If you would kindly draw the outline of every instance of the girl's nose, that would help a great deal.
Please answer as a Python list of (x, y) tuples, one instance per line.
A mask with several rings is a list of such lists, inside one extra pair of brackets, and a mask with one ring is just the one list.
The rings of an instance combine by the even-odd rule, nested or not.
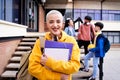
[(53, 25), (56, 27), (57, 25), (57, 23), (55, 21)]

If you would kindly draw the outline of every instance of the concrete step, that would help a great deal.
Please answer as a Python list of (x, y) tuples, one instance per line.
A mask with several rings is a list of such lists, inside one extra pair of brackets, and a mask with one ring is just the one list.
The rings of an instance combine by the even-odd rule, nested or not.
[(85, 79), (89, 78), (92, 74), (92, 71), (94, 70), (89, 70), (89, 72), (80, 71), (76, 73), (74, 73), (72, 77), (73, 77), (74, 80), (79, 79)]
[(45, 34), (45, 32), (41, 33), (37, 32), (27, 32), (27, 34), (23, 37), (35, 37), (44, 36)]
[(20, 63), (9, 63), (6, 67), (6, 69), (13, 70), (18, 70), (20, 67)]
[(23, 37), (22, 42), (35, 42), (37, 38), (24, 38)]
[(17, 51), (27, 51), (31, 50), (31, 47), (29, 46), (18, 46), (16, 50)]
[(27, 52), (25, 51), (17, 51), (12, 55), (15, 56), (21, 56)]
[(21, 57), (17, 56), (15, 56), (11, 58), (10, 61), (10, 62), (19, 63), (21, 59)]
[(16, 76), (17, 71), (12, 71), (14, 70), (10, 71), (12, 70), (7, 70), (1, 74), (1, 77), (10, 78), (15, 78)]
[(36, 43), (34, 42), (20, 42), (19, 45), (22, 46), (32, 46)]

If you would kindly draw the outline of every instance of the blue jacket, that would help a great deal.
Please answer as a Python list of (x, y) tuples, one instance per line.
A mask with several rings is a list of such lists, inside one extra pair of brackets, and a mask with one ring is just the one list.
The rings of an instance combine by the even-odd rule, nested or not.
[(96, 57), (104, 57), (105, 56), (104, 45), (104, 37), (98, 35), (98, 37), (96, 39), (96, 46), (95, 44), (96, 47), (89, 50), (89, 51), (94, 52)]
[(74, 37), (75, 35), (75, 31), (73, 27), (72, 29), (72, 33), (69, 29), (69, 27), (66, 27), (64, 31), (69, 35)]

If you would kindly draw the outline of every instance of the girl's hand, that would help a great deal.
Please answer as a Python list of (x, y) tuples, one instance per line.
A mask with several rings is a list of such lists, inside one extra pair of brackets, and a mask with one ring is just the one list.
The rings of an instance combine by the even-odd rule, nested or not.
[(69, 80), (69, 76), (71, 75), (65, 74), (61, 74), (61, 80)]
[(44, 53), (41, 58), (41, 59), (40, 63), (44, 66), (45, 66), (45, 62), (46, 63), (48, 58), (47, 57)]

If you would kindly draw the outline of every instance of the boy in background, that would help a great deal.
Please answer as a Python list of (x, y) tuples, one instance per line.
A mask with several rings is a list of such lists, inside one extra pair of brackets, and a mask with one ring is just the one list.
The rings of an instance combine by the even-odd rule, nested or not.
[(103, 23), (99, 22), (96, 22), (95, 25), (95, 30), (96, 34), (94, 42), (95, 47), (94, 47), (90, 49), (89, 47), (89, 51), (87, 55), (86, 54), (84, 58), (84, 62), (85, 68), (84, 67), (83, 71), (88, 72), (89, 70), (89, 66), (88, 62), (91, 57), (93, 57), (93, 71), (92, 76), (88, 79), (91, 80), (95, 80), (97, 75), (98, 69), (99, 55), (104, 54), (105, 54), (104, 47), (104, 38), (98, 35), (102, 34), (101, 30), (102, 30), (104, 26)]

